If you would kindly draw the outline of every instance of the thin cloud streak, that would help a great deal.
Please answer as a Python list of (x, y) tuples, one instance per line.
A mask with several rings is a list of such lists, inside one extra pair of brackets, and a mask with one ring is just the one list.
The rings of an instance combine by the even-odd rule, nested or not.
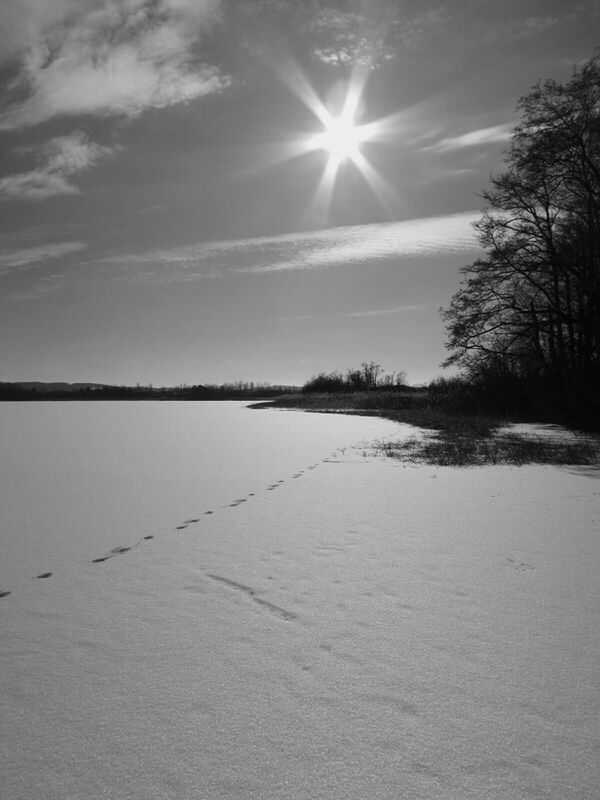
[[(80, 267), (96, 268), (93, 273), (96, 280), (143, 286), (158, 286), (240, 276), (266, 276), (270, 274), (368, 264), (380, 260), (409, 257), (431, 257), (464, 253), (478, 249), (477, 237), (473, 225), (481, 216), (481, 211), (470, 211), (457, 214), (416, 219), (392, 223), (360, 225), (267, 237), (201, 243), (176, 248), (147, 251), (79, 262)], [(77, 275), (72, 270), (68, 276), (61, 275), (52, 283), (52, 292), (78, 281)], [(37, 296), (35, 287), (31, 287), (26, 298)], [(41, 288), (41, 294), (48, 293), (48, 288)]]
[(481, 217), (480, 212), (466, 212), (460, 214), (390, 223), (362, 225), (338, 228), (302, 235), (296, 238), (293, 258), (277, 260), (272, 263), (241, 267), (233, 270), (240, 273), (255, 274), (293, 270), (315, 269), (346, 264), (364, 263), (376, 260), (407, 256), (422, 257), (468, 251), (476, 248), (476, 235), (471, 225)]
[(407, 305), (386, 309), (377, 309), (335, 313), (331, 314), (311, 314), (297, 315), (286, 317), (281, 317), (269, 321), (273, 321), (282, 323), (286, 322), (305, 321), (317, 319), (377, 317), (401, 314), (414, 311), (423, 310), (431, 308), (431, 304), (419, 304), (415, 305)]
[(0, 276), (28, 269), (48, 260), (62, 257), (86, 249), (87, 245), (83, 242), (74, 241), (72, 242), (51, 243), (32, 247), (0, 251)]
[[(92, 275), (95, 281), (157, 287), (212, 279), (241, 278), (304, 270), (315, 270), (353, 265), (363, 265), (380, 260), (408, 257), (429, 257), (465, 253), (478, 249), (473, 223), (481, 217), (481, 211), (471, 211), (452, 215), (417, 219), (391, 223), (362, 225), (267, 237), (201, 243), (177, 248), (156, 250), (80, 261), (72, 265), (68, 272), (40, 278), (37, 283), (10, 297), (22, 300), (32, 299), (81, 283), (81, 269), (85, 268), (87, 279)], [(83, 243), (64, 243), (62, 252), (59, 245), (25, 250), (9, 257), (35, 260), (58, 256), (86, 248)], [(348, 312), (349, 316), (370, 316), (411, 310), (418, 307), (405, 306), (396, 309), (361, 312)], [(3, 268), (0, 256), (0, 275)]]
[(431, 304), (417, 304), (413, 305), (406, 305), (389, 309), (368, 310), (362, 311), (350, 312), (340, 315), (346, 317), (368, 317), (392, 315), (431, 308)]
[(144, 266), (144, 273), (162, 268), (166, 270), (163, 282), (174, 282), (211, 277), (226, 277), (230, 275), (256, 275), (299, 270), (313, 270), (344, 265), (357, 264), (398, 257), (424, 257), (466, 252), (477, 249), (477, 240), (473, 225), (481, 216), (481, 211), (470, 211), (457, 214), (417, 219), (391, 223), (359, 225), (269, 237), (203, 243), (177, 248), (110, 257), (97, 262), (134, 270), (130, 278), (143, 283), (143, 276), (135, 273), (135, 267)]
[(438, 152), (445, 152), (509, 141), (514, 127), (513, 123), (505, 123), (505, 124), (474, 130), (458, 136), (445, 138), (434, 144), (422, 147), (421, 151)]

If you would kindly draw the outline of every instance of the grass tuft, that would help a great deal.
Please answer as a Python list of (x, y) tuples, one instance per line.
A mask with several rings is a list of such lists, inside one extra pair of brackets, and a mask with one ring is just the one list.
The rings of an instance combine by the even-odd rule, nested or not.
[(421, 439), (415, 437), (395, 443), (391, 442), (377, 445), (376, 450), (390, 457), (414, 463), (424, 463), (441, 466), (473, 466), (502, 464), (507, 465), (546, 464), (591, 465), (600, 463), (600, 447), (590, 441), (572, 442), (549, 441), (541, 438), (523, 437), (512, 435), (481, 437), (470, 435), (453, 435), (441, 432), (432, 437)]

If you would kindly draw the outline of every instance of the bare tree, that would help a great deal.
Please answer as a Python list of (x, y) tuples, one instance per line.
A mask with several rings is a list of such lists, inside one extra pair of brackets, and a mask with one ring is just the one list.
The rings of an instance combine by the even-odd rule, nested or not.
[(492, 369), (523, 377), (534, 374), (556, 384), (564, 401), (570, 406), (592, 400), (600, 387), (600, 56), (596, 56), (576, 70), (564, 85), (552, 80), (536, 86), (518, 102), (523, 121), (513, 132), (511, 147), (504, 158), (508, 170), (491, 179), (491, 187), (482, 194), (488, 206), (476, 227), (487, 256), (462, 269), (463, 280), (449, 307), (442, 312), (447, 326), (449, 356), (444, 365), (458, 364), (474, 375)]

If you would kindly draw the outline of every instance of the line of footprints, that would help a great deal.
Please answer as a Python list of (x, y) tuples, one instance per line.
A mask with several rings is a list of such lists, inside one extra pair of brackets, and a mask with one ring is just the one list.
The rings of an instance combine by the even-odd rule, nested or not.
[[(125, 554), (141, 544), (145, 541), (153, 539), (154, 535), (146, 535), (130, 546), (117, 546), (104, 555), (92, 559), (92, 563), (97, 564), (105, 562), (115, 557)], [(319, 462), (309, 465), (304, 469), (298, 471), (291, 476), (292, 479), (298, 479), (308, 471), (316, 469), (320, 464), (327, 463), (341, 463), (335, 457), (344, 452), (346, 448), (334, 452), (331, 456), (324, 458)], [(246, 497), (238, 498), (231, 502), (219, 507), (220, 509), (233, 508), (238, 506), (246, 502), (251, 498), (256, 496), (254, 492), (250, 492)], [(194, 517), (186, 520), (175, 527), (175, 530), (180, 531), (184, 530), (193, 524), (199, 523), (203, 517)], [(266, 491), (274, 491), (286, 482), (282, 479), (277, 481), (266, 488)], [(47, 571), (33, 577), (34, 580), (47, 579), (51, 577), (54, 573)], [(10, 595), (12, 591), (6, 590), (0, 590), (0, 599)], [(202, 516), (208, 516), (216, 513), (212, 510), (206, 510)]]

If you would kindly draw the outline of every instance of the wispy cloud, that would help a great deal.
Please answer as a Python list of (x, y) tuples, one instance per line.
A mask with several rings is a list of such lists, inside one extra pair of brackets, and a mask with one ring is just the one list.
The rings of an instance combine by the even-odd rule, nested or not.
[(405, 52), (424, 49), (431, 45), (432, 38), (441, 33), (451, 15), (446, 11), (444, 2), (424, 10), (419, 8), (411, 9), (396, 0), (343, 0), (303, 0), (235, 0), (228, 5), (228, 13), (234, 11), (255, 24), (269, 20), (277, 31), (284, 31), (287, 38), (300, 44), (313, 60), (332, 67), (348, 67), (367, 71), (376, 70), (397, 59)]
[(262, 253), (262, 263), (250, 264), (232, 268), (237, 273), (257, 274), (293, 270), (316, 269), (347, 264), (367, 263), (376, 260), (410, 256), (421, 257), (460, 252), (474, 248), (477, 240), (471, 224), (480, 218), (480, 212), (467, 212), (459, 214), (410, 220), (400, 222), (351, 226), (297, 235), (293, 237), (278, 237), (265, 241), (257, 240), (249, 241), (247, 255), (251, 256), (253, 250), (266, 246)]
[(370, 317), (394, 315), (409, 312), (427, 309), (431, 307), (429, 304), (414, 304), (412, 305), (405, 305), (393, 308), (385, 309), (366, 310), (360, 311), (350, 312), (340, 315), (347, 317)]
[(381, 224), (361, 225), (259, 238), (201, 243), (176, 248), (113, 256), (101, 261), (124, 269), (130, 280), (167, 283), (231, 275), (257, 275), (298, 270), (313, 270), (344, 265), (367, 263), (375, 260), (409, 256), (422, 257), (465, 252), (477, 247), (476, 235), (471, 225), (481, 216), (479, 210), (456, 214)]
[(30, 268), (37, 265), (41, 262), (62, 257), (85, 249), (87, 244), (77, 241), (50, 243), (27, 248), (0, 250), (0, 276)]
[(559, 16), (553, 15), (525, 16), (521, 13), (513, 14), (507, 14), (504, 19), (492, 21), (488, 19), (474, 20), (474, 27), (472, 33), (480, 44), (486, 46), (497, 46), (502, 45), (507, 41), (516, 42), (524, 40), (531, 40), (562, 23), (567, 23), (576, 16), (574, 6), (570, 3), (561, 9), (554, 8), (555, 11), (559, 11)]
[(115, 150), (90, 142), (82, 131), (75, 131), (68, 135), (56, 137), (37, 147), (21, 148), (20, 152), (25, 155), (33, 154), (39, 163), (34, 168), (24, 172), (6, 176), (0, 180), (0, 199), (14, 198), (32, 200), (42, 200), (55, 195), (67, 195), (78, 194), (80, 190), (71, 180), (74, 175), (90, 168)]
[(405, 305), (392, 308), (362, 310), (350, 312), (342, 312), (331, 314), (307, 314), (276, 318), (275, 320), (265, 320), (265, 322), (271, 321), (280, 322), (287, 322), (311, 320), (317, 319), (377, 317), (395, 315), (431, 308), (431, 304), (418, 304), (416, 305)]
[(444, 138), (434, 144), (425, 146), (421, 148), (422, 151), (445, 152), (474, 147), (478, 147), (503, 142), (510, 140), (511, 134), (514, 127), (514, 123), (505, 123), (505, 124), (473, 130), (463, 134), (456, 136)]
[[(208, 279), (227, 279), (260, 276), (296, 271), (367, 265), (380, 260), (401, 260), (407, 257), (450, 257), (477, 250), (478, 246), (473, 224), (482, 215), (479, 210), (459, 214), (409, 220), (401, 222), (352, 226), (268, 237), (199, 243), (194, 245), (110, 256), (102, 259), (80, 260), (66, 271), (42, 275), (32, 284), (9, 296), (15, 300), (30, 300), (81, 283), (83, 276), (93, 274), (95, 282), (113, 282), (143, 286), (160, 286), (195, 282)], [(42, 246), (19, 250), (0, 252), (0, 273), (27, 268), (42, 260), (72, 253), (85, 248), (82, 242), (67, 242), (61, 244)], [(360, 310), (345, 313), (340, 316), (357, 317), (379, 316), (414, 311), (424, 306), (408, 305), (385, 309)]]
[(316, 41), (312, 49), (313, 58), (326, 64), (359, 66), (372, 69), (394, 58), (395, 52), (386, 40), (389, 30), (386, 15), (380, 14), (376, 20), (363, 13), (356, 13), (331, 7), (321, 9), (319, 13), (313, 14), (303, 27)]
[(395, 60), (402, 51), (422, 47), (430, 36), (438, 32), (447, 19), (447, 14), (442, 6), (415, 15), (409, 14), (396, 2), (377, 2), (370, 10), (366, 3), (356, 4), (356, 10), (343, 10), (337, 6), (323, 7), (306, 22), (302, 28), (317, 39), (311, 53), (316, 60), (332, 65), (341, 65), (376, 69), (386, 62)]
[(146, 109), (166, 107), (217, 91), (227, 84), (227, 78), (214, 66), (203, 63), (197, 56), (196, 46), (203, 31), (218, 19), (220, 0), (47, 0), (43, 3), (32, 0), (9, 0), (9, 5), (0, 18), (6, 32), (2, 38), (5, 59), (15, 58), (14, 43), (19, 41), (23, 54), (19, 62), (19, 71), (11, 86), (14, 98), (0, 115), (0, 129), (13, 130), (35, 125), (57, 116), (87, 114), (136, 116)]

